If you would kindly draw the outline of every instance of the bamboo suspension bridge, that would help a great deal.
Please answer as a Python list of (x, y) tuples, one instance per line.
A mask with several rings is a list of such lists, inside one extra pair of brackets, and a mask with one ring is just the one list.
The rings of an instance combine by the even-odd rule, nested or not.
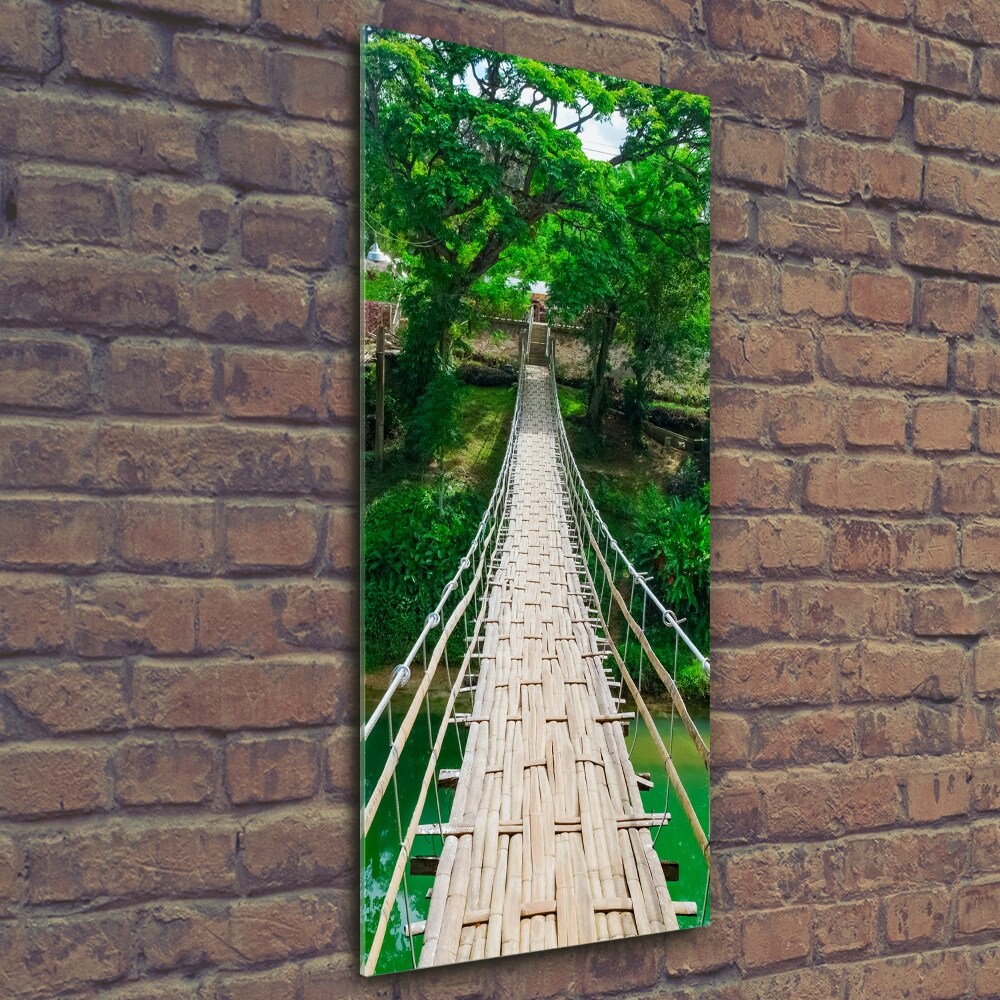
[[(671, 699), (671, 713), (684, 724), (707, 769), (710, 755), (674, 682), (644, 634), (650, 609), (674, 633), (674, 674), (681, 642), (708, 672), (709, 663), (620, 550), (595, 508), (568, 446), (558, 404), (549, 329), (533, 324), (522, 344), (516, 406), (507, 449), (494, 492), (472, 544), (362, 732), (365, 752), (385, 763), (365, 802), (362, 835), (367, 835), (381, 810), (395, 808), (399, 847), (363, 970), (373, 974), (402, 888), (404, 927), (414, 965), (428, 966), (676, 929), (678, 913), (704, 913), (707, 896), (695, 902), (673, 901), (654, 844), (671, 814), (645, 812), (640, 791), (652, 786), (648, 775), (637, 774), (630, 760), (630, 727), (645, 724), (665, 768), (669, 789), (708, 861), (709, 841), (641, 692), (643, 667), (656, 673)], [(431, 746), (412, 815), (399, 815), (399, 782), (416, 780), (403, 763), (418, 720)], [(420, 866), (435, 875), (426, 920), (414, 920), (406, 878)], [(458, 771), (438, 768), (443, 743), (452, 733), (463, 753)], [(437, 677), (437, 690), (447, 686), (447, 702), (435, 733), (428, 700)], [(442, 847), (434, 859), (413, 856), (415, 837), (433, 837)], [(388, 714), (390, 746), (372, 746), (376, 723)], [(612, 640), (607, 624), (613, 613), (623, 622), (624, 654)], [(440, 788), (454, 787), (449, 816), (442, 809)], [(426, 802), (436, 804), (437, 822), (420, 823)], [(638, 673), (626, 664), (630, 642), (638, 645)], [(406, 686), (419, 668), (423, 672), (410, 698)], [(415, 939), (423, 937), (418, 961)]]

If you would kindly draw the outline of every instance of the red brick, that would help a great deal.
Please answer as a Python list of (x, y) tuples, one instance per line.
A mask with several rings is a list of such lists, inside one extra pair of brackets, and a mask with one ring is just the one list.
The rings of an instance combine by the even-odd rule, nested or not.
[(277, 351), (231, 349), (223, 354), (223, 372), (226, 412), (233, 416), (273, 418), (314, 422), (325, 418), (326, 407), (323, 397), (324, 360), (318, 355)]
[(359, 764), (358, 757), (358, 744), (349, 727), (341, 726), (336, 728), (327, 739), (325, 745), (325, 755), (326, 790), (335, 793), (353, 793), (356, 784)]
[(172, 56), (176, 86), (182, 95), (199, 101), (267, 107), (274, 103), (274, 88), (270, 57), (267, 44), (249, 39), (204, 35), (178, 34), (173, 37)]
[(41, 240), (59, 239), (91, 243), (114, 243), (121, 234), (120, 213), (113, 176), (102, 172), (79, 170), (69, 173), (61, 169), (25, 168), (18, 175), (17, 198), (17, 232)]
[(213, 408), (212, 391), (214, 374), (209, 351), (204, 345), (193, 342), (166, 342), (121, 338), (114, 341), (110, 348), (107, 388), (109, 408), (117, 412), (174, 415), (206, 413)]
[(982, 325), (988, 333), (994, 337), (1000, 336), (1000, 286), (988, 285), (982, 287)]
[(845, 285), (843, 273), (838, 268), (800, 267), (790, 264), (781, 269), (781, 305), (783, 311), (794, 314), (812, 312), (826, 318), (836, 317), (843, 313), (845, 305)]
[(810, 583), (801, 584), (798, 594), (800, 609), (798, 634), (804, 637), (850, 640), (862, 636), (894, 635), (899, 632), (905, 608), (903, 596), (896, 587), (861, 586), (851, 583)]
[(931, 463), (905, 459), (884, 459), (858, 460), (830, 457), (817, 459), (806, 468), (804, 490), (804, 503), (823, 509), (862, 510), (918, 514), (928, 511), (936, 471)]
[(240, 27), (248, 25), (251, 21), (252, 13), (250, 0), (129, 0), (129, 6), (149, 11), (205, 20), (209, 22)]
[(957, 151), (982, 157), (994, 161), (1000, 159), (1000, 109), (968, 101), (962, 102), (931, 96), (924, 95), (916, 97), (914, 105), (914, 138), (918, 144)]
[(89, 393), (92, 356), (90, 345), (81, 338), (8, 332), (0, 340), (0, 365), (5, 375), (0, 382), (0, 404), (18, 407), (76, 410), (84, 405)]
[(9, 817), (40, 817), (101, 810), (111, 806), (110, 783), (107, 772), (108, 757), (106, 751), (76, 746), (33, 745), (9, 746), (0, 752), (0, 814)]
[(345, 873), (355, 861), (353, 848), (345, 850), (345, 840), (355, 819), (353, 812), (344, 804), (307, 809), (300, 806), (285, 810), (274, 809), (247, 822), (244, 832), (244, 841), (241, 853), (250, 884), (257, 888), (290, 888), (316, 885), (321, 880)]
[(988, 455), (1000, 454), (1000, 406), (979, 406), (979, 430), (977, 443), (980, 451), (984, 452)]
[[(1000, 810), (1000, 765), (988, 757), (986, 761), (974, 767), (970, 776), (971, 780), (972, 803), (978, 812), (987, 812)], [(998, 867), (1000, 869), (1000, 855), (994, 855)]]
[(315, 656), (296, 659), (220, 660), (177, 662), (142, 660), (135, 665), (133, 701), (137, 723), (163, 729), (205, 728), (231, 730), (328, 723), (339, 717), (343, 706), (350, 698), (346, 669), (339, 657)]
[(315, 295), (316, 321), (322, 336), (335, 344), (356, 349), (356, 329), (359, 310), (359, 291), (357, 278), (351, 269), (335, 266), (316, 280)]
[(769, 200), (758, 203), (759, 223), (759, 239), (762, 246), (773, 251), (792, 251), (813, 256), (827, 256), (840, 261), (861, 257), (876, 263), (886, 263), (890, 257), (890, 238), (886, 222), (861, 210), (799, 201)]
[(710, 222), (712, 238), (717, 241), (725, 243), (738, 243), (748, 238), (749, 228), (749, 197), (746, 192), (734, 190), (713, 190)]
[(893, 26), (860, 20), (853, 25), (850, 50), (850, 63), (853, 68), (888, 76), (904, 81), (915, 82), (923, 78), (920, 64), (921, 40), (917, 33)]
[(971, 572), (992, 573), (1000, 572), (1000, 522), (981, 522), (965, 524), (962, 534), (962, 566)]
[(1000, 52), (989, 49), (980, 49), (978, 54), (980, 62), (979, 73), (979, 90), (980, 96), (995, 99), (1000, 99)]
[(69, 604), (66, 583), (56, 576), (31, 575), (22, 573), (0, 573), (0, 650), (7, 653), (20, 652), (54, 652), (67, 645), (70, 627)]
[(853, 193), (860, 190), (861, 152), (856, 146), (830, 139), (809, 135), (802, 135), (797, 143), (797, 179), (801, 189), (817, 191), (830, 198), (848, 203)]
[(969, 835), (965, 830), (945, 829), (916, 832), (898, 832), (853, 839), (844, 845), (844, 889), (851, 894), (863, 893), (869, 895), (882, 894), (882, 890), (897, 891), (901, 885), (920, 885), (926, 883), (947, 884), (956, 882), (967, 866), (969, 851)]
[(789, 584), (776, 585), (755, 583), (751, 585), (722, 584), (713, 588), (711, 594), (711, 616), (714, 639), (754, 638), (763, 636), (786, 637), (792, 632), (798, 607), (798, 592)]
[(910, 0), (824, 0), (826, 6), (840, 10), (869, 14), (889, 19), (902, 20), (906, 18), (909, 12)]
[(844, 78), (828, 78), (824, 82), (820, 92), (820, 119), (822, 124), (833, 131), (873, 138), (892, 138), (903, 112), (903, 89), (897, 86)]
[(122, 743), (117, 750), (114, 759), (116, 800), (123, 805), (173, 805), (201, 803), (212, 796), (215, 785), (215, 756), (211, 745), (202, 741), (169, 739), (155, 742), (147, 741)]
[(858, 572), (867, 575), (884, 575), (890, 570), (892, 549), (892, 536), (887, 526), (874, 521), (858, 520), (839, 521), (832, 537), (831, 568), (836, 571)]
[(963, 886), (958, 892), (957, 917), (957, 930), (962, 934), (973, 934), (988, 930), (995, 931), (1000, 929), (1000, 880), (983, 884)]
[(889, 334), (869, 334), (841, 333), (834, 330), (823, 334), (820, 340), (820, 355), (823, 368), (828, 377), (881, 387), (892, 385), (923, 387), (944, 387), (947, 383), (948, 345), (943, 341)]
[(849, 701), (899, 699), (918, 693), (925, 698), (936, 701), (957, 699), (960, 691), (961, 680), (968, 672), (968, 656), (963, 651), (950, 647), (928, 644), (883, 643), (865, 640), (853, 650), (843, 654), (839, 660), (841, 698)]
[(47, 4), (30, 0), (12, 0), (0, 13), (0, 67), (36, 74), (45, 73), (59, 62), (59, 44), (54, 12)]
[(287, 964), (274, 969), (224, 975), (215, 979), (210, 996), (215, 1000), (297, 1000), (300, 975), (298, 966)]
[(793, 764), (812, 764), (830, 761), (847, 761), (853, 754), (854, 721), (853, 713), (834, 710), (817, 711), (801, 710), (788, 715), (775, 715), (755, 724), (755, 749), (752, 756), (755, 767), (780, 766), (786, 767)]
[(320, 0), (306, 7), (300, 7), (287, 4), (284, 0), (262, 0), (260, 15), (262, 21), (277, 28), (285, 34), (316, 39), (329, 36), (357, 41), (358, 25), (378, 23), (382, 15), (382, 0)]
[(957, 531), (953, 522), (938, 522), (901, 525), (896, 529), (896, 569), (901, 572), (932, 573), (945, 573), (956, 568), (958, 559), (957, 548)]
[(939, 890), (923, 890), (898, 893), (887, 897), (884, 901), (887, 940), (893, 944), (908, 943), (934, 946), (946, 941), (948, 912), (950, 904), (950, 893)]
[(930, 86), (966, 95), (971, 94), (974, 56), (973, 51), (964, 46), (936, 38), (924, 39), (926, 64), (924, 70), (924, 79)]
[(851, 396), (844, 404), (842, 417), (845, 439), (848, 444), (860, 447), (877, 447), (900, 448), (904, 445), (907, 416), (905, 401), (897, 396)]
[(716, 141), (716, 167), (722, 176), (766, 187), (785, 188), (787, 173), (786, 167), (787, 149), (783, 134), (772, 129), (765, 129), (734, 122), (722, 122), (718, 127)]
[(926, 278), (920, 282), (919, 308), (921, 328), (948, 333), (971, 334), (976, 326), (978, 301), (978, 285), (968, 282)]
[(751, 458), (742, 456), (718, 455), (713, 463), (712, 504), (719, 507), (744, 507), (771, 510), (790, 506), (793, 486), (793, 469), (788, 465), (767, 459)]
[(1000, 994), (1000, 946), (993, 946), (985, 947), (973, 953), (973, 965), (976, 997), (986, 998), (995, 997)]
[(357, 118), (359, 70), (357, 65), (348, 63), (341, 58), (300, 51), (283, 51), (276, 54), (274, 61), (274, 70), (278, 103), (290, 115), (336, 122), (353, 123)]
[(28, 843), (32, 864), (28, 896), (33, 903), (65, 902), (94, 897), (117, 899), (233, 892), (236, 887), (234, 839), (228, 822), (201, 819), (198, 823), (182, 822), (152, 825), (142, 821), (110, 822), (89, 830), (36, 838)]
[(189, 572), (204, 572), (211, 568), (214, 549), (213, 533), (214, 507), (210, 501), (190, 501), (186, 500), (131, 497), (123, 502), (119, 516), (119, 536), (118, 549), (120, 556), (130, 564), (143, 568), (165, 568), (175, 565)]
[(882, 958), (852, 967), (848, 980), (847, 1000), (862, 1000), (866, 998), (902, 996), (913, 991), (915, 983), (919, 983), (920, 996), (952, 1000), (966, 996), (970, 973), (969, 955), (956, 951), (909, 955), (895, 958)]
[(711, 298), (714, 309), (729, 311), (740, 317), (770, 312), (773, 300), (774, 271), (769, 261), (758, 257), (747, 257), (728, 254), (717, 254), (713, 257)]
[(187, 255), (196, 251), (211, 253), (224, 249), (229, 237), (234, 197), (224, 188), (213, 185), (195, 186), (154, 179), (143, 179), (132, 186), (130, 198), (133, 243), (139, 248)]
[(85, 98), (44, 91), (8, 91), (0, 108), (0, 134), (4, 135), (8, 154), (13, 152), (68, 160), (73, 162), (146, 172), (194, 173), (199, 167), (198, 143), (203, 119), (191, 112), (168, 110), (164, 106), (99, 98), (89, 93)]
[(713, 320), (713, 376), (738, 380), (796, 382), (809, 381), (814, 367), (813, 337), (808, 330), (783, 323), (764, 321), (748, 324), (740, 324), (717, 317)]
[(877, 903), (872, 900), (859, 900), (828, 906), (816, 907), (813, 914), (813, 932), (818, 953), (824, 958), (853, 954), (863, 954), (874, 947), (877, 934)]
[(147, 651), (167, 654), (193, 652), (195, 640), (195, 614), (196, 592), (188, 583), (140, 579), (119, 575), (106, 574), (80, 584), (74, 598), (75, 648), (80, 655), (93, 658), (126, 655)]
[(909, 817), (916, 822), (932, 822), (945, 817), (962, 816), (968, 813), (971, 796), (971, 774), (965, 767), (955, 770), (913, 771), (905, 777)]
[[(713, 111), (733, 109), (779, 122), (800, 122), (806, 120), (808, 108), (808, 78), (802, 67), (768, 59), (752, 59), (709, 52), (697, 47), (677, 48), (671, 50), (664, 60), (661, 84), (668, 87), (706, 95), (711, 99)], [(538, 58), (551, 59), (549, 55), (541, 54)], [(580, 65), (574, 59), (572, 65)]]
[[(608, 66), (615, 65), (615, 72), (625, 78), (646, 83), (660, 83), (660, 53), (653, 39), (642, 35), (604, 31), (597, 33), (566, 33), (563, 23), (553, 20), (513, 18), (490, 26), (502, 32), (503, 47), (520, 55), (563, 65), (571, 65), (593, 72), (605, 72)], [(440, 17), (447, 19), (448, 29), (445, 37), (454, 34), (452, 12), (446, 8), (438, 8)], [(476, 36), (482, 45), (491, 46), (489, 39), (480, 32)], [(698, 93), (707, 93), (706, 87)]]
[(926, 159), (924, 201), (929, 207), (947, 212), (979, 218), (989, 221), (1000, 221), (1000, 170), (940, 157), (932, 156)]
[[(108, 327), (160, 328), (175, 321), (178, 303), (177, 274), (174, 269), (150, 262), (140, 264), (123, 255), (90, 253), (71, 256), (41, 250), (5, 253), (5, 266), (0, 275), (0, 319), (43, 326), (54, 325), (92, 324)], [(46, 274), (45, 296), (39, 295), (38, 273)]]
[(955, 379), (956, 386), (961, 390), (989, 394), (1000, 392), (1000, 352), (991, 346), (982, 346), (978, 344), (974, 346), (959, 343), (956, 350)]
[(896, 822), (898, 814), (898, 792), (892, 777), (874, 768), (837, 766), (836, 770), (814, 771), (803, 776), (788, 778), (776, 773), (774, 783), (766, 790), (767, 826), (770, 836), (785, 839), (817, 836), (835, 836), (847, 831), (869, 830), (891, 825)]
[(742, 843), (753, 842), (760, 836), (762, 816), (761, 797), (755, 789), (738, 786), (732, 787), (724, 786), (713, 791), (712, 833), (715, 844), (731, 842)]
[(746, 766), (750, 755), (751, 728), (746, 719), (736, 714), (717, 712), (713, 714), (714, 727), (712, 746), (712, 762), (723, 768)]
[(967, 402), (960, 400), (921, 400), (915, 404), (913, 413), (914, 449), (918, 451), (968, 451), (971, 447), (972, 410)]
[(345, 932), (341, 915), (344, 902), (337, 893), (315, 891), (291, 896), (272, 896), (262, 899), (242, 899), (225, 905), (176, 903), (155, 908), (142, 928), (140, 946), (152, 971), (196, 970), (207, 965), (229, 965), (235, 955), (254, 965), (318, 953), (333, 953), (338, 936)]
[(111, 730), (124, 728), (128, 717), (121, 668), (115, 665), (94, 665), (63, 662), (51, 666), (27, 663), (12, 665), (0, 677), (3, 691), (20, 713), (43, 726), (52, 733), (66, 733)]
[(308, 322), (309, 305), (307, 288), (301, 279), (289, 276), (224, 273), (203, 277), (189, 288), (182, 313), (185, 322), (193, 331), (219, 339), (239, 342), (254, 341), (295, 341), (303, 338)]
[(328, 356), (327, 362), (323, 369), (323, 394), (326, 411), (331, 418), (347, 421), (354, 421), (358, 412), (360, 381), (357, 356), (350, 352), (339, 352)]
[(919, 591), (913, 595), (913, 628), (915, 634), (931, 636), (975, 636), (991, 633), (997, 618), (997, 601), (992, 593), (984, 595), (977, 590), (968, 594), (957, 586), (943, 586)]
[(993, 639), (984, 639), (979, 642), (975, 651), (975, 690), (981, 696), (995, 696), (1000, 695), (1000, 642)]
[(107, 12), (78, 6), (68, 8), (63, 15), (63, 43), (66, 57), (74, 71), (85, 78), (137, 87), (154, 85), (163, 70), (165, 62), (159, 38), (150, 25), (134, 18), (122, 17)]
[(946, 0), (916, 0), (915, 21), (920, 26), (939, 33), (975, 42), (1000, 43), (1000, 14), (990, 0), (963, 0), (957, 3)]
[(752, 707), (806, 704), (824, 704), (830, 701), (838, 667), (838, 656), (833, 649), (826, 648), (788, 645), (772, 646), (758, 644), (753, 650), (717, 650), (713, 656), (713, 696), (720, 707)]
[(33, 997), (54, 996), (69, 990), (78, 990), (119, 980), (126, 975), (130, 960), (131, 913), (109, 915), (62, 917), (48, 917), (28, 922), (7, 923), (0, 928), (0, 949), (8, 966), (5, 987), (12, 996)]
[(850, 276), (849, 299), (851, 311), (855, 318), (894, 325), (909, 325), (913, 314), (913, 280), (907, 275), (856, 271)]
[(873, 199), (919, 203), (921, 198), (923, 174), (923, 158), (919, 155), (887, 146), (864, 146), (861, 151), (861, 194), (864, 199)]
[(340, 200), (358, 192), (356, 159), (358, 155), (357, 138), (346, 131), (311, 123), (276, 125), (230, 118), (221, 125), (218, 133), (219, 167), (222, 179), (244, 188), (318, 195)]
[(357, 509), (337, 507), (330, 509), (327, 533), (329, 567), (335, 572), (351, 574), (357, 570), (359, 563), (359, 515)]
[(802, 844), (793, 846), (775, 845), (759, 845), (728, 855), (724, 866), (726, 885), (735, 907), (742, 908), (775, 907), (795, 903), (832, 901), (841, 897), (842, 865), (839, 854), (825, 845)]
[(975, 274), (993, 278), (1000, 277), (1000, 263), (996, 256), (1000, 251), (1000, 230), (995, 226), (979, 225), (963, 221), (929, 216), (900, 216), (897, 223), (899, 238), (899, 255), (902, 262), (919, 267), (936, 267), (960, 274)]
[(940, 467), (941, 509), (946, 513), (974, 514), (995, 514), (1000, 496), (1000, 471), (993, 462), (968, 460), (945, 463)]
[(812, 64), (827, 64), (835, 60), (839, 53), (841, 32), (838, 18), (782, 3), (768, 3), (756, 0), (743, 4), (737, 0), (724, 0), (713, 4), (706, 11), (709, 37), (715, 46)]
[(299, 738), (271, 739), (247, 740), (231, 743), (226, 747), (226, 782), (231, 801), (235, 804), (287, 801), (312, 797), (317, 792), (319, 769), (319, 745), (311, 740)]
[(15, 500), (0, 500), (0, 561), (8, 565), (48, 567), (92, 567), (101, 561), (104, 548), (104, 507), (100, 501), (40, 500), (22, 498)]
[(242, 252), (244, 259), (260, 267), (320, 269), (327, 265), (335, 253), (342, 259), (344, 255), (345, 234), (341, 231), (344, 219), (336, 214), (329, 202), (323, 199), (278, 197), (256, 197), (244, 203), (242, 214)]
[(785, 448), (835, 446), (839, 433), (838, 410), (830, 394), (820, 393), (807, 395), (800, 392), (791, 394), (779, 402), (775, 401), (771, 430), (775, 443)]
[(760, 563), (765, 570), (794, 570), (819, 569), (825, 560), (827, 536), (826, 528), (814, 519), (797, 517), (769, 517), (750, 524), (756, 529), (750, 533), (756, 535)]
[(318, 513), (314, 508), (281, 503), (277, 505), (245, 504), (227, 506), (226, 512), (226, 553), (234, 566), (243, 567), (273, 568), (277, 567), (302, 568), (310, 565), (315, 557), (319, 538)]

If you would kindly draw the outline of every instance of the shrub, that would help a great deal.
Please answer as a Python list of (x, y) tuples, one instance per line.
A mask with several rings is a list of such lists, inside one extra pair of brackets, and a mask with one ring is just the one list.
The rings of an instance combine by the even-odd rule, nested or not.
[(457, 377), (467, 384), (483, 387), (503, 387), (515, 384), (517, 380), (516, 370), (510, 365), (496, 366), (473, 360), (469, 360), (460, 365), (457, 370)]
[(438, 489), (406, 485), (392, 489), (368, 505), (365, 514), (365, 670), (378, 669), (403, 659), (418, 635), (426, 617), (437, 604), (443, 588), (451, 578), (473, 538), (484, 508), (483, 502), (469, 489), (450, 489), (444, 493), (442, 508)]
[(698, 438), (706, 437), (708, 433), (708, 418), (704, 411), (691, 407), (661, 403), (655, 403), (650, 407), (648, 420), (655, 425), (689, 437)]

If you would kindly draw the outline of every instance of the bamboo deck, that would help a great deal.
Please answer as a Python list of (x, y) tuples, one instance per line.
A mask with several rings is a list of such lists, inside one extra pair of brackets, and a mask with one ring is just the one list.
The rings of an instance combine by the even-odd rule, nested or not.
[(635, 772), (629, 760), (619, 707), (603, 670), (602, 644), (592, 622), (593, 595), (587, 589), (570, 530), (571, 516), (557, 466), (557, 440), (548, 370), (531, 364), (525, 368), (521, 426), (517, 442), (507, 526), (490, 579), (474, 704), (468, 723), (467, 743), (432, 893), (420, 961), (423, 967), (675, 929), (677, 918), (648, 827), (656, 821), (645, 815)]

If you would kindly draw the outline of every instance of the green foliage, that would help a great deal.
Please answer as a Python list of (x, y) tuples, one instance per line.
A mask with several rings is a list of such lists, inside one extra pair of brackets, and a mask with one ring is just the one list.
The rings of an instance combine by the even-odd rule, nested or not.
[(632, 444), (636, 451), (645, 450), (644, 425), (649, 418), (650, 404), (648, 396), (638, 381), (634, 379), (627, 379), (623, 386), (622, 393), (622, 405)]
[(390, 271), (371, 271), (364, 274), (364, 296), (366, 301), (391, 302), (398, 301), (405, 286), (404, 279)]
[(653, 575), (655, 591), (663, 602), (680, 618), (689, 619), (685, 629), (699, 648), (707, 649), (710, 542), (709, 515), (703, 496), (684, 499), (675, 496), (665, 497), (651, 485), (638, 499), (635, 521), (636, 527), (628, 546), (637, 555), (636, 564), (639, 570)]
[[(365, 365), (364, 378), (365, 425), (366, 448), (374, 448), (375, 432), (376, 404), (376, 375), (374, 362)], [(398, 436), (401, 432), (401, 422), (398, 402), (387, 386), (384, 401), (384, 435), (387, 442)]]
[(491, 365), (476, 361), (466, 361), (460, 365), (457, 371), (457, 377), (467, 384), (484, 387), (511, 386), (517, 382), (517, 374), (511, 365)]
[(365, 589), (365, 670), (379, 669), (402, 659), (419, 633), (426, 615), (436, 606), (442, 590), (470, 544), (485, 506), (482, 500), (470, 489), (446, 491), (442, 508), (437, 491), (423, 487), (403, 485), (385, 493), (366, 507), (364, 533)]
[(666, 428), (695, 439), (707, 437), (708, 433), (708, 416), (703, 409), (674, 403), (657, 401), (650, 406), (649, 419), (655, 425)]
[(460, 385), (453, 371), (449, 369), (443, 369), (435, 374), (420, 397), (408, 420), (406, 444), (411, 454), (422, 460), (435, 460), (442, 462), (447, 449), (459, 443), (461, 436), (460, 429), (453, 416), (459, 399)]
[(708, 508), (708, 457), (704, 454), (699, 455), (692, 454), (685, 456), (675, 473), (664, 485), (664, 493), (683, 499), (697, 498), (702, 495), (704, 506)]

